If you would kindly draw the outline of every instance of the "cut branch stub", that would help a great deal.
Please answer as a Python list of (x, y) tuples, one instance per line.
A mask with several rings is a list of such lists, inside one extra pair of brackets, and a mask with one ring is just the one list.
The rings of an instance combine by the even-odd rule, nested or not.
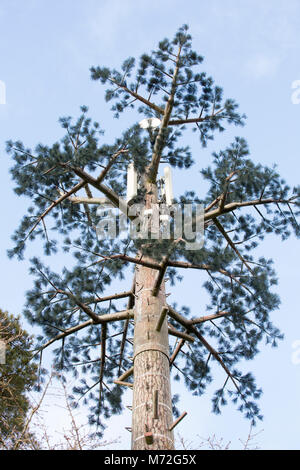
[(145, 432), (144, 436), (145, 438), (146, 444), (149, 445), (153, 444), (153, 433), (151, 432)]
[(126, 380), (129, 376), (133, 374), (134, 367), (132, 365), (132, 367), (122, 374), (118, 379), (119, 382), (122, 382)]
[(154, 390), (153, 395), (153, 419), (158, 419), (158, 395), (159, 391), (158, 390)]
[(171, 367), (176, 358), (179, 353), (181, 349), (184, 345), (185, 344), (185, 340), (183, 339), (181, 339), (178, 344), (171, 357), (170, 358), (170, 367)]
[(120, 380), (116, 380), (115, 379), (114, 384), (124, 386), (131, 388), (133, 387), (133, 383), (121, 381)]
[(160, 317), (157, 323), (156, 327), (156, 331), (159, 332), (160, 332), (162, 325), (168, 312), (168, 307), (164, 306), (161, 311)]
[(173, 335), (174, 336), (188, 341), (193, 343), (195, 340), (194, 338), (186, 333), (180, 331), (175, 329), (176, 328), (170, 328), (169, 326), (168, 330), (169, 334)]
[(176, 419), (169, 429), (169, 431), (172, 431), (175, 427), (176, 426), (178, 425), (187, 414), (186, 410), (180, 417)]

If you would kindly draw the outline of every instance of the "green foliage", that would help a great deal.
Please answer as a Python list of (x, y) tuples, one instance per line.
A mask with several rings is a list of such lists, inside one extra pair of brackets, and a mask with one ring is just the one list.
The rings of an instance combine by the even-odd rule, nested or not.
[[(205, 246), (199, 251), (186, 251), (184, 241), (174, 244), (172, 240), (154, 241), (146, 246), (128, 237), (111, 240), (98, 240), (94, 228), (98, 220), (95, 206), (84, 208), (67, 200), (53, 207), (45, 219), (40, 217), (59, 195), (58, 190), (67, 192), (79, 182), (73, 168), (78, 168), (97, 176), (121, 147), (126, 149), (106, 175), (104, 183), (120, 196), (125, 197), (127, 165), (132, 161), (142, 176), (150, 164), (159, 130), (151, 129), (148, 134), (135, 123), (111, 144), (102, 143), (103, 133), (99, 125), (87, 117), (87, 107), (82, 107), (82, 114), (75, 123), (68, 117), (60, 120), (67, 133), (62, 141), (49, 146), (38, 145), (33, 152), (20, 142), (8, 142), (7, 149), (15, 161), (11, 171), (17, 194), (30, 198), (31, 206), (13, 237), (16, 246), (8, 253), (23, 258), (26, 240), (43, 239), (45, 255), (54, 255), (59, 248), (75, 257), (74, 267), (55, 273), (35, 256), (32, 260), (31, 274), (35, 277), (33, 289), (27, 294), (26, 316), (32, 324), (41, 326), (43, 333), (39, 338), (39, 347), (62, 332), (87, 320), (86, 314), (78, 305), (78, 299), (99, 315), (118, 311), (120, 304), (114, 301), (104, 304), (96, 301), (116, 279), (125, 279), (129, 274), (129, 261), (109, 257), (119, 254), (135, 257), (138, 251), (159, 261), (172, 249), (171, 261), (192, 263), (208, 276), (203, 286), (210, 296), (210, 303), (201, 306), (201, 315), (230, 311), (215, 322), (206, 322), (197, 327), (199, 333), (210, 341), (222, 358), (223, 364), (230, 369), (232, 388), (228, 377), (223, 387), (217, 390), (213, 399), (213, 411), (218, 413), (230, 398), (249, 419), (262, 418), (256, 402), (261, 394), (251, 373), (243, 374), (235, 368), (240, 361), (254, 359), (263, 341), (275, 346), (282, 336), (270, 319), (270, 313), (279, 307), (280, 301), (273, 289), (277, 282), (272, 260), (254, 257), (255, 249), (269, 232), (286, 239), (292, 231), (299, 237), (299, 188), (290, 189), (275, 170), (251, 162), (246, 142), (239, 137), (224, 151), (213, 153), (211, 165), (201, 171), (198, 184), (201, 188), (201, 177), (210, 184), (205, 200), (191, 192), (184, 193), (176, 202), (183, 205), (188, 202), (204, 203), (207, 215), (222, 204), (221, 194), (225, 196), (223, 213), (206, 219)], [(107, 85), (106, 100), (114, 103), (112, 109), (117, 117), (129, 107), (135, 108), (144, 116), (161, 118), (170, 95), (175, 90), (172, 112), (168, 126), (163, 130), (160, 144), (161, 160), (181, 169), (189, 168), (195, 161), (189, 147), (179, 142), (186, 126), (192, 123), (203, 147), (214, 137), (216, 131), (223, 131), (225, 124), (243, 125), (245, 117), (237, 112), (237, 105), (232, 99), (224, 99), (222, 90), (202, 69), (203, 58), (191, 49), (191, 37), (184, 25), (171, 41), (167, 39), (160, 42), (156, 50), (142, 56), (138, 63), (132, 58), (126, 60), (119, 71), (101, 67), (91, 68), (92, 79)], [(99, 325), (92, 325), (65, 338), (54, 352), (56, 365), (59, 370), (73, 373), (79, 380), (73, 391), (74, 404), (80, 399), (91, 406), (90, 422), (102, 429), (101, 412), (105, 418), (122, 411), (122, 388), (112, 384), (120, 374), (119, 353), (124, 324), (110, 324), (107, 333), (107, 361), (103, 372), (99, 355), (101, 329)], [(211, 355), (203, 342), (195, 342), (191, 350), (176, 359), (175, 379), (179, 379), (182, 372), (187, 387), (196, 395), (201, 395), (213, 378), (214, 369), (211, 365)], [(167, 272), (172, 284), (182, 279), (175, 266), (170, 266)], [(179, 71), (175, 85), (171, 82), (179, 46), (183, 52), (178, 60)], [(132, 364), (126, 357), (131, 345), (126, 341), (122, 365), (126, 370)], [(180, 311), (187, 319), (192, 317), (188, 307), (181, 307)], [(219, 223), (234, 245), (235, 250), (220, 230)], [(143, 200), (143, 185), (139, 190), (137, 200)], [(232, 210), (228, 207), (235, 203), (242, 205)], [(133, 326), (129, 324), (129, 337), (133, 335)], [(52, 219), (51, 231), (46, 227)], [(102, 371), (104, 385), (100, 383)]]
[[(91, 67), (91, 76), (93, 80), (98, 80), (103, 84), (111, 85), (106, 92), (106, 101), (116, 101), (112, 108), (117, 118), (127, 107), (134, 108), (138, 102), (138, 112), (149, 117), (155, 116), (160, 118), (170, 94), (170, 80), (174, 72), (174, 66), (179, 45), (182, 51), (179, 63), (180, 70), (177, 81), (177, 90), (173, 106), (172, 119), (176, 120), (202, 117), (208, 117), (204, 121), (198, 124), (196, 128), (199, 132), (202, 145), (206, 146), (208, 140), (213, 140), (214, 131), (224, 132), (224, 121), (230, 124), (243, 125), (245, 117), (237, 112), (238, 105), (231, 99), (223, 100), (223, 92), (221, 87), (214, 85), (214, 80), (201, 70), (195, 72), (194, 68), (199, 68), (203, 61), (203, 57), (191, 49), (191, 37), (188, 32), (188, 28), (185, 24), (179, 30), (172, 41), (165, 39), (158, 44), (158, 48), (149, 54), (143, 54), (137, 67), (135, 67), (135, 58), (126, 59), (121, 68), (122, 72), (104, 67)], [(156, 101), (156, 106), (152, 108), (147, 104), (143, 105), (130, 94), (129, 90), (149, 97), (149, 101), (154, 96)], [(166, 140), (173, 138), (170, 128), (166, 136)], [(184, 126), (180, 129), (175, 131), (176, 137), (180, 136)], [(211, 114), (216, 114), (212, 119)]]
[(30, 361), (32, 355), (33, 341), (32, 337), (21, 327), (19, 317), (15, 317), (7, 313), (0, 310), (0, 339), (6, 343), (6, 363), (0, 366), (0, 449), (4, 444), (11, 446), (17, 441), (23, 429), (26, 422), (27, 414), (30, 404), (28, 397), (28, 392), (32, 390), (38, 383), (37, 366), (34, 362)]

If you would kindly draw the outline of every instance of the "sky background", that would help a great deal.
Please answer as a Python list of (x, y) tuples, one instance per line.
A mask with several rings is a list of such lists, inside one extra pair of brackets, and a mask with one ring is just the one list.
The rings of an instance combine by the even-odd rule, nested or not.
[[(10, 161), (5, 152), (5, 141), (21, 139), (26, 146), (33, 147), (40, 142), (50, 145), (64, 135), (57, 118), (68, 115), (79, 116), (79, 105), (88, 105), (90, 114), (105, 130), (105, 138), (108, 143), (138, 119), (137, 115), (124, 113), (119, 120), (114, 120), (109, 105), (103, 100), (104, 90), (99, 83), (90, 81), (89, 67), (93, 65), (118, 67), (127, 56), (138, 57), (156, 47), (159, 40), (173, 36), (178, 27), (185, 23), (189, 24), (195, 50), (204, 56), (203, 70), (212, 75), (216, 83), (224, 88), (225, 96), (234, 98), (248, 117), (245, 128), (232, 128), (209, 144), (207, 149), (202, 149), (195, 134), (186, 133), (197, 164), (189, 171), (174, 174), (174, 196), (194, 188), (199, 195), (206, 190), (197, 171), (209, 163), (211, 153), (230, 143), (236, 134), (248, 140), (253, 160), (268, 165), (276, 163), (281, 174), (291, 186), (299, 184), (300, 155), (299, 144), (300, 105), (292, 104), (292, 83), (300, 79), (300, 0), (212, 0), (208, 1), (146, 0), (51, 0), (0, 0), (0, 80), (6, 84), (6, 104), (0, 104), (0, 196), (1, 212), (0, 253), (1, 261), (0, 308), (18, 314), (22, 312), (25, 291), (31, 288), (32, 280), (28, 274), (28, 261), (7, 260), (6, 251), (11, 245), (10, 237), (27, 208), (28, 201), (16, 197), (9, 173)], [(300, 449), (300, 366), (296, 349), (300, 336), (299, 293), (299, 244), (293, 237), (284, 243), (271, 235), (257, 252), (274, 259), (279, 278), (278, 292), (282, 301), (280, 309), (273, 314), (273, 319), (285, 335), (277, 350), (266, 348), (250, 363), (245, 364), (244, 371), (251, 369), (265, 392), (260, 403), (265, 419), (256, 429), (264, 431), (255, 439), (260, 447), (266, 449)], [(211, 389), (201, 398), (183, 392), (179, 408), (189, 414), (178, 427), (177, 431), (195, 447), (201, 438), (215, 434), (238, 448), (239, 439), (247, 436), (249, 424), (233, 406), (227, 406), (220, 417), (211, 414)], [(205, 303), (205, 296), (199, 288), (202, 281), (198, 273), (188, 273), (170, 298), (191, 307), (194, 316), (200, 316)], [(119, 444), (111, 447), (130, 448), (130, 434), (123, 428), (130, 425), (130, 411), (112, 419), (104, 436), (109, 440), (120, 436)], [(53, 433), (67, 423), (57, 400), (49, 396), (47, 419)], [(36, 253), (37, 245), (29, 248), (26, 256)], [(62, 258), (55, 261), (59, 269), (66, 261)], [(125, 404), (131, 405), (131, 394), (127, 392)], [(78, 419), (84, 421), (86, 412), (82, 411)], [(218, 371), (217, 378), (222, 383), (222, 374)]]

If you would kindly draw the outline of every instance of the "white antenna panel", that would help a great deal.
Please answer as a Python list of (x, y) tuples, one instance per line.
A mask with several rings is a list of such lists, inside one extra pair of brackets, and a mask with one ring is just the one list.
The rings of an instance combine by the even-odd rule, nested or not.
[(171, 206), (174, 198), (173, 189), (172, 179), (171, 168), (168, 166), (164, 168), (164, 174), (165, 190), (166, 204)]
[(159, 127), (161, 123), (161, 120), (157, 118), (146, 118), (139, 122), (139, 126), (143, 129), (154, 128), (152, 129)]
[(137, 195), (137, 173), (134, 167), (134, 165), (132, 162), (128, 165), (127, 174), (127, 194), (126, 201), (127, 203), (133, 198)]

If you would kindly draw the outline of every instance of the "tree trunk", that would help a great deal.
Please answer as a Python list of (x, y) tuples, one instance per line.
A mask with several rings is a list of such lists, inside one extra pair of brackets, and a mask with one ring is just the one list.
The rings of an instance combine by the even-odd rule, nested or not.
[[(144, 266), (136, 266), (136, 273), (135, 299), (134, 356), (134, 374), (132, 420), (132, 450), (155, 450), (174, 449), (174, 442), (173, 431), (169, 431), (172, 421), (172, 406), (170, 380), (169, 352), (167, 318), (166, 317), (159, 332), (155, 330), (161, 314), (162, 307), (166, 305), (164, 281), (158, 295), (154, 298), (152, 291), (158, 271)], [(151, 203), (156, 202), (156, 194), (155, 189), (146, 200), (146, 207), (149, 208)]]
[[(158, 270), (142, 267), (137, 267), (136, 280), (136, 293), (134, 347), (134, 375), (132, 421), (132, 449), (137, 450), (145, 449), (150, 450), (174, 449), (174, 443), (173, 432), (168, 430), (172, 423), (172, 407), (170, 381), (169, 350), (167, 320), (165, 319), (159, 333), (155, 329), (160, 316), (162, 306), (166, 304), (164, 285), (157, 297), (153, 297), (151, 293)], [(147, 438), (154, 443), (147, 444), (146, 439), (147, 433), (153, 433)]]

